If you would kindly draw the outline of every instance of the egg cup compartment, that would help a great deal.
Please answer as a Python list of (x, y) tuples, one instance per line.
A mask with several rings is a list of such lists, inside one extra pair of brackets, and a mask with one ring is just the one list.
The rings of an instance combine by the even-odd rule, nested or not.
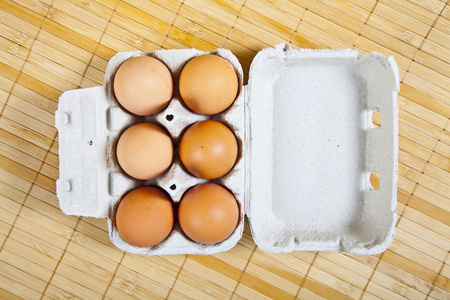
[[(237, 59), (229, 50), (221, 49), (209, 53), (193, 49), (182, 50), (161, 50), (148, 53), (137, 51), (119, 53), (110, 60), (105, 71), (105, 86), (66, 92), (61, 96), (59, 108), (56, 114), (56, 123), (60, 132), (61, 156), (60, 162), (61, 166), (60, 178), (57, 183), (58, 197), (62, 199), (61, 208), (66, 214), (80, 215), (107, 218), (111, 241), (119, 248), (130, 252), (144, 254), (174, 254), (183, 253), (206, 254), (227, 250), (235, 245), (242, 235), (243, 227), (243, 210), (240, 210), (240, 220), (233, 234), (224, 241), (211, 245), (204, 245), (194, 242), (184, 235), (177, 221), (172, 232), (162, 243), (148, 248), (136, 247), (125, 242), (119, 234), (114, 224), (115, 211), (119, 202), (130, 190), (142, 186), (158, 186), (170, 195), (176, 208), (185, 191), (200, 183), (213, 182), (221, 185), (232, 191), (241, 208), (243, 180), (236, 180), (236, 173), (242, 173), (244, 169), (241, 162), (242, 150), (239, 149), (238, 158), (232, 170), (222, 177), (214, 180), (207, 180), (195, 177), (185, 170), (179, 158), (177, 149), (183, 132), (191, 125), (199, 121), (213, 119), (226, 124), (234, 133), (239, 145), (242, 145), (243, 136), (241, 131), (237, 132), (241, 124), (235, 124), (235, 120), (242, 122), (241, 110), (233, 108), (243, 101), (240, 93), (231, 107), (219, 114), (211, 116), (196, 114), (186, 107), (178, 92), (178, 79), (184, 65), (194, 57), (205, 54), (217, 54), (231, 63), (235, 69), (239, 80), (239, 91), (242, 91), (242, 69)], [(172, 99), (163, 111), (154, 115), (142, 117), (131, 114), (120, 105), (114, 95), (113, 88), (114, 75), (121, 64), (130, 58), (143, 55), (149, 55), (162, 61), (171, 71), (174, 82), (174, 91)], [(118, 139), (127, 128), (141, 122), (153, 123), (165, 129), (172, 138), (174, 145), (174, 159), (168, 170), (159, 177), (145, 181), (134, 179), (123, 171), (118, 163), (115, 152)], [(92, 140), (90, 147), (82, 147), (81, 151), (74, 150), (80, 145), (68, 145), (67, 141), (71, 139), (76, 134), (78, 142), (86, 135)], [(94, 172), (87, 174), (73, 168), (73, 162), (80, 159), (87, 165), (93, 166)], [(79, 178), (86, 184), (86, 191), (79, 185)], [(65, 189), (64, 185), (70, 185), (71, 189)], [(70, 115), (69, 121), (63, 120)], [(69, 155), (73, 159), (65, 160)], [(92, 139), (88, 134), (93, 134)]]
[[(384, 251), (391, 242), (395, 231), (398, 139), (397, 111), (398, 71), (394, 60), (375, 53), (364, 56), (353, 50), (291, 50), (286, 44), (260, 51), (251, 64), (248, 86), (242, 86), (243, 71), (237, 59), (229, 50), (221, 49), (211, 52), (205, 52), (194, 49), (160, 50), (149, 53), (136, 51), (119, 53), (109, 61), (105, 74), (105, 86), (66, 92), (60, 97), (55, 123), (60, 135), (60, 178), (57, 182), (57, 193), (62, 211), (67, 214), (107, 218), (111, 241), (119, 248), (129, 252), (148, 255), (171, 254), (211, 254), (232, 248), (243, 235), (244, 215), (248, 216), (254, 241), (264, 251), (275, 252), (332, 250), (363, 254), (374, 254)], [(225, 241), (212, 245), (202, 245), (187, 239), (176, 221), (173, 231), (165, 241), (151, 248), (134, 247), (123, 240), (113, 224), (114, 207), (128, 191), (142, 185), (153, 185), (163, 188), (172, 198), (176, 207), (183, 194), (191, 187), (204, 182), (213, 182), (223, 185), (233, 193), (240, 207), (240, 220), (233, 234)], [(153, 116), (141, 117), (133, 116), (119, 106), (112, 93), (111, 81), (116, 70), (125, 60), (138, 55), (149, 55), (161, 60), (170, 69), (175, 84), (173, 98), (164, 111)], [(239, 95), (231, 106), (220, 114), (209, 116), (196, 114), (185, 106), (178, 92), (178, 78), (183, 67), (192, 57), (210, 53), (220, 55), (233, 65), (239, 77)], [(173, 163), (161, 177), (141, 182), (124, 175), (110, 157), (114, 151), (114, 142), (123, 129), (140, 122), (149, 122), (161, 125), (170, 133), (176, 147)], [(177, 149), (182, 134), (191, 124), (208, 119), (217, 120), (227, 125), (237, 137), (239, 148), (238, 158), (231, 172), (218, 179), (207, 180), (194, 177), (182, 166)], [(369, 172), (377, 172), (381, 176), (380, 190), (371, 190), (367, 180)], [(370, 128), (369, 111), (378, 110), (381, 114), (381, 129)], [(90, 166), (89, 171), (79, 169), (79, 165)]]

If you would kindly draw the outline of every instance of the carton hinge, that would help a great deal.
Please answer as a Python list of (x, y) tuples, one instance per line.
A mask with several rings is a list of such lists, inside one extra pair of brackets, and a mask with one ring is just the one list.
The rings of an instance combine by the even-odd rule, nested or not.
[(243, 85), (242, 89), (244, 108), (244, 141), (242, 150), (244, 159), (244, 188), (243, 211), (244, 215), (247, 215), (249, 211), (250, 200), (251, 196), (250, 190), (251, 180), (250, 171), (251, 152), (252, 154), (250, 141), (251, 137), (250, 132), (250, 126), (251, 126), (249, 118), (249, 89), (248, 85)]

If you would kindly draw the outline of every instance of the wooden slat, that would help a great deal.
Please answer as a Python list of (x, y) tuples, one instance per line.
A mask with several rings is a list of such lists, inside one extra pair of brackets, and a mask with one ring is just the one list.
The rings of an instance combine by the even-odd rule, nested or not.
[(4, 91), (8, 91), (12, 88), (13, 83), (17, 78), (19, 74), (19, 71), (1, 62), (0, 61), (1, 71), (2, 80), (2, 84), (1, 86)]
[(26, 193), (30, 188), (32, 184), (31, 182), (8, 171), (3, 169), (0, 169), (0, 182), (3, 184), (13, 185), (15, 187), (19, 190)]
[(0, 36), (0, 53), (2, 58), (2, 62), (7, 65), (17, 70), (21, 69), (30, 50), (14, 42), (4, 38)]
[(15, 294), (11, 293), (4, 289), (0, 289), (0, 297), (5, 298), (3, 299), (18, 300), (24, 299), (20, 297)]
[(17, 187), (3, 183), (0, 186), (0, 195), (1, 195), (10, 199), (18, 203), (22, 204), (26, 197), (26, 193), (17, 189)]
[(358, 36), (358, 34), (349, 30), (322, 17), (309, 11), (303, 15), (302, 22), (310, 24), (317, 28), (326, 33), (333, 32), (333, 37), (342, 40), (342, 42), (347, 43), (350, 47), (354, 45)]
[(67, 298), (76, 300), (83, 299), (79, 297), (78, 297), (71, 293), (55, 286), (53, 284), (49, 284), (46, 290), (44, 296), (43, 294), (43, 299)]
[[(103, 294), (110, 282), (111, 278), (108, 278), (108, 276), (98, 276), (97, 274), (93, 273), (86, 274), (86, 270), (81, 270), (78, 268), (76, 268), (80, 266), (73, 266), (71, 261), (67, 262), (67, 259), (64, 257), (61, 262), (57, 267), (55, 276), (60, 275), (68, 279), (77, 278), (77, 283), (83, 287), (82, 289), (86, 288), (87, 290), (95, 292), (99, 294)], [(52, 278), (52, 283), (57, 285), (58, 279)], [(61, 287), (67, 288), (66, 287), (61, 285)]]
[(322, 17), (327, 20), (331, 21), (336, 24), (348, 29), (355, 33), (359, 34), (363, 27), (375, 2), (367, 1), (366, 9), (361, 9), (355, 6), (356, 3), (350, 3), (350, 2), (343, 4), (345, 5), (335, 3), (331, 1), (312, 1), (308, 7), (308, 10)]
[(182, 4), (194, 8), (203, 14), (218, 20), (228, 25), (234, 24), (237, 15), (241, 7), (241, 4), (230, 1), (224, 1), (202, 0), (187, 0)]
[[(261, 29), (244, 20), (238, 19), (235, 25), (235, 29), (231, 33), (229, 39), (234, 42), (254, 52), (255, 54), (262, 49), (268, 46), (269, 44), (278, 43), (282, 41), (280, 38), (270, 33), (266, 33)], [(254, 37), (259, 35), (264, 35), (266, 39), (258, 40)], [(249, 28), (247, 30), (243, 28)]]
[[(156, 31), (165, 34), (167, 34), (170, 27), (170, 23), (168, 23), (156, 17), (150, 14), (145, 11), (141, 10), (134, 6), (128, 3), (121, 1), (117, 7), (116, 11), (124, 15), (129, 17), (135, 21)], [(170, 22), (174, 21), (172, 19)]]
[(11, 41), (16, 43), (21, 46), (27, 49), (29, 49), (34, 39), (29, 36), (26, 34), (8, 26), (0, 23), (1, 35), (3, 37)]
[(205, 51), (215, 50), (218, 47), (216, 46), (210, 42), (207, 42), (198, 38), (184, 30), (188, 30), (186, 29), (181, 29), (174, 26), (173, 28), (172, 26), (168, 36), (173, 39), (185, 45), (192, 45), (196, 48)]
[(286, 18), (286, 24), (281, 20), (273, 20), (269, 18), (264, 15), (264, 11), (256, 11), (250, 8), (244, 7), (241, 11), (240, 15), (240, 19), (244, 20), (252, 24), (258, 24), (257, 26), (262, 29), (276, 35), (285, 40), (290, 40), (298, 24), (295, 20), (291, 20), (291, 18)]
[(61, 235), (62, 232), (56, 233), (44, 227), (39, 225), (34, 222), (29, 220), (22, 217), (18, 217), (14, 224), (15, 229), (19, 229), (32, 235), (38, 237), (44, 241), (51, 241), (52, 245), (61, 248), (59, 249), (64, 249), (66, 246), (70, 237), (70, 232), (66, 232), (66, 235)]
[[(23, 263), (22, 269), (28, 270), (25, 263), (35, 262), (39, 267), (35, 267), (44, 275), (38, 277), (43, 277), (47, 280), (49, 279), (49, 275), (58, 263), (60, 257), (51, 257), (48, 255), (15, 240), (10, 238), (8, 238), (2, 250), (2, 254), (8, 255), (7, 253), (11, 252), (16, 259), (22, 260), (21, 264)], [(30, 272), (36, 273), (37, 271), (30, 271)], [(31, 268), (35, 265), (30, 265)], [(42, 266), (45, 270), (41, 269)], [(16, 257), (19, 256), (19, 258)]]
[[(63, 61), (68, 63), (70, 65), (74, 65), (73, 70), (80, 70), (79, 62), (87, 64), (92, 57), (92, 53), (84, 48), (83, 46), (72, 42), (69, 38), (71, 35), (69, 32), (67, 40), (59, 31), (53, 30), (47, 30), (42, 28), (39, 33), (36, 43), (36, 47), (49, 48), (54, 52), (64, 57)], [(42, 51), (43, 56), (48, 52)], [(68, 29), (59, 28), (62, 30), (68, 31)], [(52, 56), (48, 58), (54, 58)], [(56, 26), (58, 24), (53, 24)]]
[[(72, 89), (76, 89), (81, 81), (81, 76), (74, 72), (72, 73), (63, 66), (57, 64), (49, 60), (44, 58), (38, 54), (34, 54), (26, 64), (25, 64), (22, 72), (45, 83), (51, 85), (51, 84), (61, 91)], [(60, 74), (66, 74), (65, 77), (61, 77)], [(44, 66), (44, 61), (48, 68)]]
[(138, 22), (137, 23), (134, 19), (120, 13), (114, 14), (108, 27), (108, 30), (110, 30), (110, 26), (113, 24), (117, 25), (117, 27), (128, 30), (125, 31), (136, 35), (150, 41), (155, 44), (160, 45), (164, 42), (165, 38), (166, 37), (164, 33), (154, 30), (152, 30)]
[(427, 175), (422, 175), (419, 184), (427, 188), (432, 190), (448, 199), (450, 194), (450, 186), (447, 184), (437, 180)]
[(104, 232), (108, 232), (108, 227), (107, 220), (105, 219), (90, 217), (84, 217), (83, 216), (82, 221), (94, 226), (104, 231)]
[(399, 241), (400, 240), (395, 240), (389, 249), (395, 253), (412, 261), (416, 261), (420, 265), (425, 267), (436, 273), (441, 269), (442, 264), (440, 261), (429, 256), (425, 253), (421, 252), (414, 248), (406, 244)]
[(124, 267), (119, 273), (122, 277), (127, 278), (126, 274), (131, 272), (139, 274), (146, 277), (141, 280), (144, 280), (146, 278), (166, 287), (166, 289), (170, 289), (173, 285), (175, 281), (175, 278), (181, 267), (160, 257), (152, 257), (148, 258), (144, 257), (137, 257), (126, 255), (123, 258), (122, 263)]
[(352, 298), (338, 291), (327, 285), (311, 279), (307, 279), (302, 287), (302, 289), (307, 289), (312, 292), (321, 296), (328, 299), (337, 299), (335, 298), (344, 299), (352, 299)]
[[(309, 279), (310, 283), (305, 283), (305, 287), (312, 286), (311, 283), (313, 282), (317, 285), (326, 285), (328, 290), (331, 296), (331, 292), (343, 298), (349, 298), (354, 299), (359, 298), (362, 294), (363, 290), (360, 288), (355, 286), (351, 283), (349, 279), (342, 279), (328, 272), (313, 266), (309, 272), (307, 282)], [(316, 288), (315, 284), (313, 288)]]
[[(144, 276), (139, 273), (125, 268), (121, 266), (117, 271), (116, 275), (113, 280), (111, 284), (110, 288), (113, 287), (128, 295), (128, 297), (143, 299), (164, 299), (169, 292), (169, 288), (157, 282), (148, 279)], [(124, 297), (120, 297), (121, 300)]]
[[(109, 237), (105, 236), (105, 230), (104, 230), (93, 225), (87, 222), (83, 219), (78, 223), (77, 230), (77, 234), (79, 233), (88, 237), (93, 241), (91, 242), (98, 242), (108, 245), (112, 242), (109, 239)], [(119, 253), (114, 253), (114, 256), (120, 257), (122, 255)], [(75, 236), (75, 241), (78, 237), (79, 236)]]
[(421, 49), (423, 51), (437, 58), (445, 61), (448, 63), (446, 56), (447, 58), (450, 52), (450, 49), (447, 48), (432, 41), (427, 39), (423, 45)]
[(450, 145), (445, 143), (439, 142), (434, 150), (437, 153), (446, 157), (449, 157), (450, 151)]
[(88, 37), (80, 33), (74, 29), (71, 29), (54, 21), (50, 19), (46, 19), (42, 25), (42, 29), (47, 31), (52, 34), (57, 36), (81, 48), (90, 52), (94, 51), (96, 44), (96, 42)]
[(448, 198), (445, 197), (428, 188), (421, 185), (419, 185), (416, 190), (414, 194), (420, 198), (425, 199), (430, 203), (438, 207), (443, 209), (448, 212), (450, 212), (450, 203), (448, 202)]
[(2, 166), (3, 170), (5, 170), (10, 172), (24, 179), (25, 180), (32, 182), (36, 176), (36, 172), (29, 168), (20, 164), (19, 163), (8, 158), (4, 156), (0, 155), (0, 162)]
[[(113, 0), (98, 0), (84, 1), (70, 0), (66, 0), (65, 3), (59, 5), (66, 5), (71, 12), (71, 13), (75, 12), (79, 12), (79, 15), (84, 15), (87, 11), (89, 16), (92, 14), (100, 17), (105, 20), (109, 20), (113, 10), (115, 8), (117, 1)], [(82, 10), (78, 9), (81, 8)]]
[(13, 161), (17, 161), (22, 163), (20, 164), (26, 164), (26, 166), (35, 171), (38, 171), (42, 163), (41, 161), (9, 145), (2, 142), (0, 142), (0, 155), (1, 155)]
[(188, 2), (185, 2), (185, 5), (182, 6), (178, 14), (188, 19), (194, 23), (202, 26), (222, 36), (227, 37), (234, 23), (234, 19), (230, 19), (229, 21), (222, 21), (222, 19), (218, 19), (213, 16), (206, 15), (207, 11), (203, 13), (198, 10), (198, 7), (191, 7)]
[(263, 299), (272, 299), (276, 297), (280, 299), (292, 299), (294, 295), (288, 293), (262, 280), (256, 276), (245, 272), (240, 281), (235, 293), (239, 296), (249, 299), (256, 299), (254, 298)]
[[(228, 272), (224, 274), (220, 271), (220, 267), (224, 267), (226, 271), (226, 264), (219, 262), (216, 266), (212, 263), (217, 260), (205, 258), (203, 261), (199, 261), (199, 259), (192, 259), (189, 256), (188, 258), (183, 266), (183, 270), (187, 270), (195, 274), (201, 274), (201, 277), (217, 285), (222, 287), (228, 291), (233, 291), (236, 285), (236, 281), (239, 280), (242, 271), (235, 269), (234, 270), (230, 268)], [(213, 260), (208, 266), (208, 262), (204, 261)], [(217, 270), (211, 269), (211, 267), (219, 269)]]
[[(400, 38), (401, 36), (405, 38), (409, 36), (412, 38), (414, 37), (409, 34), (417, 35), (421, 37), (425, 37), (430, 29), (430, 26), (419, 20), (413, 16), (411, 16), (406, 13), (401, 12), (397, 10), (388, 3), (378, 2), (373, 13), (378, 18), (382, 18), (388, 22), (392, 22), (396, 24), (396, 26), (402, 26), (406, 35), (396, 35)], [(387, 27), (387, 32), (391, 29)], [(371, 15), (371, 19), (368, 21), (371, 21), (372, 17)]]
[(168, 24), (172, 24), (174, 17), (174, 12), (178, 10), (179, 3), (172, 1), (168, 2), (173, 6), (169, 9), (165, 8), (164, 6), (157, 3), (153, 1), (137, 0), (126, 0), (127, 3), (137, 8), (141, 11), (145, 12), (160, 19)]
[(109, 286), (107, 291), (105, 295), (107, 298), (114, 299), (135, 299), (137, 298), (132, 296), (134, 295), (130, 295), (126, 293), (124, 288), (117, 282), (121, 279), (120, 278), (118, 279), (114, 279), (114, 280), (110, 286)]
[(292, 295), (296, 294), (299, 288), (299, 286), (303, 280), (306, 273), (301, 272), (298, 270), (288, 267), (284, 268), (280, 268), (278, 263), (269, 257), (259, 253), (255, 251), (245, 272), (258, 278)]
[[(14, 35), (12, 40), (16, 40), (24, 42), (36, 37), (37, 32), (38, 32), (41, 21), (36, 22), (36, 24), (32, 24), (22, 17), (23, 16), (13, 14), (6, 9), (1, 9), (0, 13), (2, 28), (6, 31), (16, 32), (16, 35)], [(0, 35), (4, 36), (5, 32)], [(17, 29), (20, 28), (20, 30)]]
[(427, 24), (431, 25), (435, 19), (437, 12), (432, 12), (412, 2), (408, 1), (393, 1), (383, 0), (379, 2), (381, 2), (392, 7), (394, 9), (411, 16)]
[(183, 15), (179, 15), (173, 25), (178, 28), (182, 28), (186, 30), (190, 34), (195, 37), (203, 40), (207, 40), (211, 43), (217, 47), (220, 47), (224, 44), (226, 37), (222, 35), (218, 34), (206, 27), (201, 24), (197, 23), (197, 20), (190, 20), (186, 18)]
[[(3, 115), (4, 119), (8, 118), (11, 120), (16, 120), (21, 123), (19, 124), (27, 129), (26, 134), (30, 133), (30, 135), (35, 137), (42, 136), (44, 140), (50, 141), (54, 137), (56, 130), (54, 127), (39, 120), (29, 116), (23, 111), (14, 108), (8, 105), (8, 107), (4, 110)], [(11, 122), (10, 126), (15, 123)]]
[(76, 231), (71, 239), (77, 244), (76, 246), (71, 244), (69, 245), (78, 250), (76, 254), (81, 255), (78, 252), (84, 251), (89, 248), (92, 249), (92, 253), (89, 254), (94, 262), (98, 260), (102, 257), (105, 259), (100, 259), (99, 266), (103, 266), (108, 267), (106, 270), (113, 271), (115, 266), (111, 262), (117, 263), (121, 260), (123, 253), (119, 249), (110, 246), (113, 243), (105, 244), (83, 233)]
[(29, 274), (41, 279), (47, 283), (53, 272), (53, 271), (42, 265), (43, 264), (34, 260), (38, 258), (38, 256), (27, 257), (28, 253), (27, 252), (29, 248), (25, 247), (23, 252), (21, 251), (17, 252), (17, 249), (11, 249), (5, 245), (5, 247), (3, 248), (0, 256), (1, 260), (12, 265), (21, 270), (25, 270)]
[[(48, 11), (49, 6), (48, 3), (43, 2), (35, 3), (31, 3), (28, 1), (19, 1), (5, 0), (1, 2), (1, 6), (2, 10), (0, 11), (5, 11), (23, 20), (36, 26), (39, 26), (42, 22), (44, 14)], [(28, 5), (29, 7), (24, 6), (20, 4)]]
[(108, 272), (113, 273), (117, 267), (117, 263), (113, 263), (113, 261), (107, 257), (103, 255), (97, 253), (88, 247), (85, 247), (79, 244), (74, 242), (70, 242), (67, 248), (67, 252), (68, 252), (77, 257), (81, 258), (94, 265), (103, 269)]
[(208, 273), (212, 276), (207, 276), (214, 279), (216, 276), (222, 286), (225, 282), (227, 290), (233, 290), (238, 280), (242, 273), (242, 270), (231, 265), (224, 261), (213, 256), (208, 257), (197, 255), (191, 255), (186, 261), (185, 265), (192, 261), (199, 265), (196, 267), (203, 269), (203, 273)]
[[(425, 294), (428, 294), (431, 288), (432, 288), (432, 284), (408, 272), (408, 270), (404, 270), (399, 266), (400, 262), (396, 264), (387, 262), (383, 259), (378, 266), (376, 272), (380, 272), (390, 277), (394, 282), (398, 282), (403, 283), (411, 287), (416, 290)], [(373, 294), (375, 291), (368, 288), (368, 292)], [(377, 293), (378, 294), (384, 291), (382, 290)], [(369, 285), (373, 283), (370, 281)], [(381, 299), (384, 297), (380, 297)]]
[(100, 286), (107, 286), (111, 280), (114, 274), (78, 256), (68, 252), (65, 252), (62, 262), (68, 266), (64, 268), (70, 267), (79, 271), (84, 272), (89, 269), (89, 274), (85, 275), (95, 280), (97, 280), (97, 284)]
[(36, 178), (35, 182), (34, 182), (35, 184), (55, 193), (56, 193), (56, 180), (39, 173)]
[(221, 271), (225, 273), (229, 271), (233, 274), (237, 271), (235, 269), (244, 270), (246, 265), (252, 254), (252, 249), (249, 248), (243, 245), (240, 242), (233, 247), (233, 251), (229, 251), (221, 252), (214, 254), (214, 257), (226, 263), (232, 267), (227, 270)]
[(367, 293), (372, 293), (382, 299), (386, 297), (390, 299), (425, 299), (426, 295), (415, 290), (401, 283), (393, 283), (391, 279), (381, 273), (377, 272), (374, 276), (372, 281), (369, 284), (367, 288)]
[(372, 269), (344, 255), (332, 252), (329, 253), (325, 252), (324, 254), (320, 253), (314, 263), (314, 266), (318, 268), (323, 272), (328, 273), (336, 278), (336, 279), (344, 281), (350, 284), (348, 287), (350, 289), (354, 288), (363, 291), (372, 273)]
[(41, 294), (41, 293), (38, 292), (31, 289), (25, 285), (23, 285), (23, 284), (13, 280), (4, 275), (0, 274), (0, 282), (1, 286), (5, 288), (7, 292), (6, 295), (7, 295), (11, 293), (18, 297), (22, 299), (39, 298)]
[(445, 299), (449, 294), (448, 287), (447, 289), (443, 289), (439, 287), (435, 286), (430, 293), (430, 297), (434, 298), (435, 299)]
[[(56, 49), (38, 40), (34, 44), (34, 48), (33, 46), (34, 53), (39, 54), (39, 56), (36, 55), (37, 59), (41, 60), (43, 56), (46, 59), (43, 63), (47, 66), (51, 64), (57, 64), (69, 69), (70, 71), (64, 70), (63, 75), (66, 71), (69, 75), (73, 70), (74, 74), (72, 76), (76, 78), (76, 74), (83, 74), (87, 66), (85, 63), (73, 57), (69, 54), (70, 52), (65, 49), (64, 52)], [(90, 55), (86, 55), (86, 60), (92, 56)], [(30, 61), (32, 61), (32, 57), (30, 55)], [(74, 50), (78, 52), (79, 48)], [(51, 61), (49, 63), (47, 59)], [(76, 83), (80, 80), (79, 80), (74, 83)]]
[(208, 279), (203, 277), (202, 274), (197, 274), (183, 268), (179, 274), (175, 283), (173, 290), (191, 298), (204, 298), (223, 299), (227, 299), (231, 297), (232, 292), (221, 286), (209, 281)]
[(450, 116), (450, 110), (449, 106), (427, 94), (427, 93), (418, 89), (413, 86), (404, 83), (401, 87), (399, 95), (404, 97), (408, 99), (445, 117)]
[(52, 277), (51, 284), (52, 284), (59, 288), (72, 294), (78, 295), (80, 298), (87, 299), (95, 299), (99, 298), (103, 295), (99, 293), (91, 290), (79, 283), (74, 281), (67, 277), (61, 275), (57, 273), (54, 273), (56, 274)]
[(433, 153), (433, 155), (430, 160), (430, 163), (448, 172), (450, 172), (450, 161), (449, 157), (446, 157), (438, 153)]
[[(125, 51), (127, 47), (131, 50), (135, 50), (148, 51), (159, 49), (160, 45), (153, 42), (146, 38), (148, 35), (140, 36), (142, 35), (132, 33), (126, 29), (115, 24), (111, 23), (108, 27), (106, 34), (102, 39), (102, 43), (106, 45), (116, 48), (114, 44), (120, 41), (120, 48), (117, 48), (118, 51)], [(161, 36), (160, 40), (156, 40), (162, 44), (165, 36)]]

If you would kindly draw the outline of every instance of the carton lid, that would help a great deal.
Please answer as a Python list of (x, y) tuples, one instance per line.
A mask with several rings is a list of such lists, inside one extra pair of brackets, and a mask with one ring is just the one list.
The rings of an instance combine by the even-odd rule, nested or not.
[[(246, 144), (247, 194), (246, 205), (254, 240), (261, 249), (270, 252), (288, 252), (298, 250), (331, 250), (365, 254), (372, 254), (384, 251), (393, 239), (396, 217), (397, 156), (398, 152), (397, 95), (399, 88), (398, 70), (394, 60), (377, 53), (364, 56), (353, 50), (292, 50), (283, 44), (260, 51), (251, 64), (248, 88), (248, 102), (246, 108)], [(372, 171), (380, 176), (380, 190), (374, 190), (370, 185), (369, 176)], [(372, 123), (372, 111), (378, 111), (381, 116), (381, 127), (377, 130)]]

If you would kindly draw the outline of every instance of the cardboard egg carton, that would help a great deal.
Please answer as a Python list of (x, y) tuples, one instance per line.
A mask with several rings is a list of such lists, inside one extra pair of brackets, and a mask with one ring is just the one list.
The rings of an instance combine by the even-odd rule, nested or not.
[[(110, 60), (106, 69), (104, 86), (65, 92), (60, 98), (55, 120), (59, 135), (60, 178), (57, 182), (57, 193), (62, 211), (66, 214), (102, 218), (107, 218), (111, 241), (119, 248), (129, 252), (149, 255), (172, 254), (211, 254), (232, 248), (242, 238), (245, 214), (248, 218), (255, 242), (262, 250), (276, 253), (295, 251), (341, 251), (359, 254), (375, 254), (384, 251), (394, 239), (396, 216), (397, 158), (398, 154), (397, 93), (399, 89), (398, 69), (393, 58), (376, 53), (364, 56), (353, 50), (292, 50), (286, 43), (259, 52), (251, 64), (248, 85), (243, 86), (243, 72), (238, 60), (229, 50), (223, 49), (207, 52), (194, 49), (160, 50), (147, 53), (136, 51), (119, 53)], [(176, 206), (186, 189), (203, 182), (214, 182), (225, 186), (233, 192), (240, 206), (240, 220), (233, 234), (224, 241), (213, 245), (198, 244), (185, 236), (177, 223), (167, 239), (154, 247), (142, 248), (130, 245), (121, 238), (112, 222), (118, 201), (130, 190), (143, 185), (156, 185), (168, 192)], [(115, 143), (122, 132), (131, 125), (141, 122), (151, 122), (166, 127), (177, 146), (184, 130), (192, 124), (205, 119), (213, 119), (227, 124), (236, 135), (239, 146), (238, 159), (233, 169), (223, 177), (212, 181), (197, 178), (188, 173), (181, 164), (176, 147), (173, 164), (165, 173), (156, 179), (141, 181), (133, 179), (122, 172), (115, 158)], [(127, 59), (141, 55), (148, 55), (160, 59), (172, 72), (175, 85), (174, 97), (166, 109), (158, 114), (146, 117), (135, 116), (122, 109), (114, 98), (112, 82), (115, 71)], [(232, 106), (221, 114), (205, 116), (194, 113), (185, 106), (177, 91), (179, 75), (184, 65), (193, 57), (211, 53), (221, 56), (234, 66), (240, 82), (239, 95)], [(372, 188), (368, 177), (372, 171), (381, 177), (378, 191)], [(372, 111), (380, 111), (381, 128), (375, 128), (372, 122)]]

